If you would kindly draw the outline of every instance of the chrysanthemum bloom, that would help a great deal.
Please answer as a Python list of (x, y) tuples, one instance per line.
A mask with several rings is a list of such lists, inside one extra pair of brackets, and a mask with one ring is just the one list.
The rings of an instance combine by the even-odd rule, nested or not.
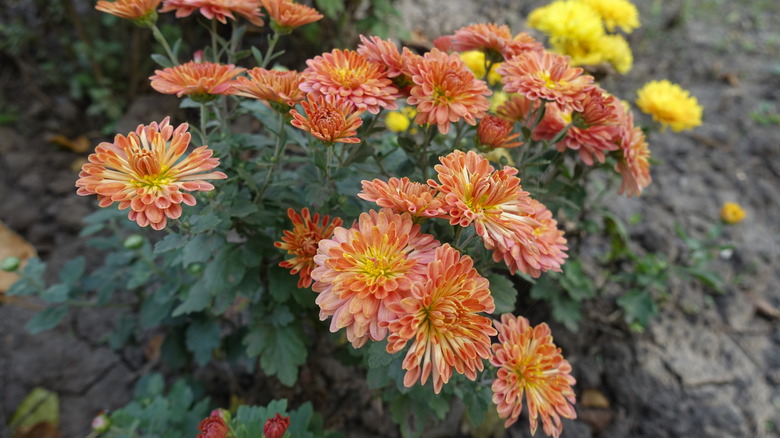
[(569, 65), (566, 57), (548, 52), (528, 52), (502, 64), (498, 71), (503, 77), (504, 91), (508, 93), (517, 93), (531, 100), (542, 100), (555, 101), (565, 110), (582, 111), (587, 92), (594, 87), (592, 76), (583, 74), (582, 68), (574, 68)]
[(606, 152), (614, 151), (619, 149), (619, 139), (624, 125), (625, 111), (620, 101), (612, 95), (606, 95), (600, 88), (596, 88), (587, 93), (583, 105), (583, 111), (574, 113), (561, 110), (559, 106), (555, 104), (548, 105), (543, 119), (534, 131), (533, 135), (535, 139), (543, 138), (548, 140), (552, 139), (569, 124), (571, 124), (562, 139), (556, 146), (558, 150), (562, 152), (567, 149), (577, 150), (580, 158), (589, 166), (594, 165), (594, 159), (600, 162), (604, 162)]
[(397, 314), (397, 318), (388, 324), (389, 333), (387, 351), (392, 354), (402, 350), (409, 340), (413, 342), (403, 362), (403, 369), (407, 370), (403, 384), (410, 388), (418, 379), (423, 386), (431, 374), (435, 393), (439, 393), (443, 385), (449, 381), (453, 368), (471, 380), (475, 380), (477, 371), (482, 371), (484, 366), (482, 360), (490, 357), (490, 337), (496, 334), (489, 318), (477, 314), (481, 312), (492, 313), (495, 309), (487, 280), (474, 269), (472, 259), (466, 255), (462, 255), (447, 243), (437, 249), (433, 261), (429, 264), (425, 280), (412, 284), (411, 295), (389, 305), (391, 311)]
[(321, 221), (318, 213), (312, 217), (307, 207), (303, 208), (299, 216), (292, 208), (288, 208), (287, 213), (293, 224), (293, 231), (283, 230), (282, 241), (273, 242), (276, 247), (287, 251), (293, 258), (280, 262), (279, 266), (291, 269), (290, 274), (294, 275), (299, 274), (298, 288), (308, 288), (312, 283), (311, 272), (315, 265), (313, 258), (316, 254), (319, 240), (330, 238), (333, 234), (334, 229), (342, 224), (342, 220), (335, 217), (330, 224), (328, 215), (323, 216)]
[(137, 24), (141, 26), (149, 26), (156, 22), (157, 16), (156, 10), (162, 0), (117, 0), (113, 1), (99, 0), (94, 9), (126, 19), (132, 20)]
[(89, 163), (83, 165), (76, 184), (80, 196), (96, 194), (101, 207), (107, 207), (115, 202), (119, 203), (119, 209), (131, 209), (127, 217), (143, 227), (149, 226), (158, 231), (167, 225), (167, 218), (176, 219), (182, 214), (181, 203), (192, 206), (197, 202), (191, 194), (182, 192), (213, 190), (215, 186), (203, 180), (227, 178), (223, 172), (210, 171), (220, 164), (206, 145), (197, 148), (186, 157), (182, 158), (187, 149), (191, 137), (186, 123), (180, 125), (174, 130), (167, 117), (158, 125), (155, 121), (148, 126), (141, 125), (126, 137), (118, 134), (113, 143), (103, 142), (97, 146), (95, 152), (88, 157)]
[(411, 121), (407, 116), (400, 111), (391, 111), (386, 114), (385, 119), (385, 127), (392, 132), (404, 132), (410, 127)]
[(282, 438), (287, 430), (290, 424), (290, 416), (283, 417), (277, 412), (274, 417), (268, 419), (264, 425), (263, 430), (263, 434), (265, 438)]
[(498, 368), (497, 376), (492, 385), (493, 401), (497, 406), (499, 416), (506, 419), (504, 427), (508, 427), (516, 422), (522, 410), (524, 393), (528, 405), (531, 435), (535, 434), (540, 416), (544, 432), (557, 438), (562, 430), (561, 418), (576, 419), (576, 412), (572, 406), (577, 402), (571, 386), (577, 382), (571, 375), (572, 367), (561, 355), (561, 349), (555, 346), (550, 330), (545, 322), (532, 328), (527, 319), (509, 314), (502, 314), (501, 322), (493, 321), (498, 331), (498, 343), (492, 344), (493, 354), (490, 363)]
[(361, 55), (366, 57), (369, 62), (377, 64), (384, 69), (386, 69), (386, 76), (391, 79), (393, 84), (399, 91), (399, 96), (408, 96), (412, 83), (408, 66), (422, 57), (404, 46), (400, 52), (395, 43), (389, 40), (383, 40), (376, 36), (368, 37), (360, 35), (361, 42), (356, 51)]
[(207, 102), (214, 99), (219, 95), (230, 95), (235, 84), (234, 78), (246, 69), (234, 66), (208, 62), (200, 62), (190, 61), (190, 62), (161, 70), (155, 70), (155, 75), (150, 77), (152, 87), (157, 91), (164, 94), (176, 94), (178, 98), (187, 95), (197, 102)]
[(508, 26), (491, 23), (481, 23), (463, 27), (457, 30), (454, 35), (438, 38), (433, 42), (438, 49), (446, 52), (451, 51), (464, 52), (474, 50), (482, 51), (491, 62), (499, 62), (517, 55), (527, 50), (541, 50), (542, 45), (523, 32), (514, 38)]
[(385, 71), (379, 64), (369, 62), (366, 57), (354, 51), (336, 49), (330, 52), (306, 61), (308, 67), (302, 72), (303, 80), (299, 88), (308, 93), (312, 93), (316, 96), (337, 96), (352, 103), (356, 108), (367, 110), (370, 114), (377, 114), (382, 108), (392, 110), (397, 108), (396, 99), (398, 91), (392, 84), (391, 80), (386, 76)]
[(568, 257), (566, 253), (568, 249), (566, 245), (567, 241), (564, 236), (564, 232), (558, 228), (557, 221), (553, 218), (552, 213), (545, 205), (535, 199), (531, 199), (531, 214), (528, 215), (538, 223), (534, 227), (533, 235), (534, 239), (533, 243), (539, 251), (539, 263), (541, 267), (538, 272), (529, 267), (530, 273), (533, 277), (538, 277), (542, 271), (550, 271), (561, 272), (561, 266)]
[(542, 103), (541, 101), (532, 101), (521, 95), (515, 95), (510, 96), (507, 100), (497, 107), (496, 112), (499, 116), (515, 122), (526, 122), (530, 111), (536, 111)]
[(237, 78), (232, 88), (232, 94), (262, 100), (268, 102), (270, 106), (280, 112), (287, 113), (291, 108), (304, 99), (304, 93), (298, 88), (302, 78), (300, 73), (295, 71), (268, 70), (257, 67), (247, 71), (248, 77), (241, 77)]
[(477, 135), (475, 139), (479, 146), (492, 149), (497, 148), (512, 148), (520, 146), (523, 142), (514, 141), (521, 133), (513, 133), (514, 123), (507, 119), (493, 115), (488, 115), (481, 119), (477, 127)]
[(512, 273), (518, 270), (537, 277), (540, 270), (544, 270), (544, 266), (540, 264), (541, 254), (535, 243), (534, 230), (539, 224), (531, 215), (533, 211), (528, 192), (523, 191), (520, 185), (520, 179), (516, 177), (517, 169), (509, 167), (496, 171), (489, 163), (487, 159), (473, 152), (456, 151), (440, 159), (441, 164), (435, 166), (440, 183), (429, 179), (428, 184), (439, 190), (444, 198), (443, 215), (449, 219), (451, 224), (466, 227), (473, 223), (477, 234), (482, 237), (485, 247), (493, 251), (494, 261), (504, 261)]
[(324, 17), (314, 9), (308, 6), (296, 3), (291, 0), (262, 0), (263, 6), (267, 12), (271, 20), (271, 25), (274, 30), (280, 34), (289, 34), (294, 29), (307, 24), (316, 22)]
[(613, 32), (618, 27), (627, 33), (631, 33), (635, 29), (640, 27), (639, 14), (636, 6), (627, 0), (577, 0), (586, 4), (599, 14), (607, 30)]
[(409, 295), (412, 284), (423, 281), (428, 264), (433, 260), (434, 251), (440, 244), (430, 235), (422, 233), (409, 214), (399, 214), (388, 209), (377, 212), (373, 210), (360, 215), (358, 222), (351, 229), (335, 228), (333, 238), (320, 241), (314, 261), (317, 266), (311, 275), (315, 282), (311, 288), (319, 294), (315, 301), (320, 307), (320, 320), (332, 317), (330, 327), (331, 333), (345, 327), (347, 338), (356, 349), (363, 346), (369, 337), (375, 341), (383, 340), (387, 333), (386, 323), (396, 316), (386, 306)]
[(625, 38), (621, 35), (605, 35), (598, 40), (598, 50), (604, 54), (604, 59), (612, 65), (618, 73), (624, 74), (631, 70), (633, 66), (633, 55), (630, 47)]
[(637, 106), (644, 112), (651, 115), (655, 121), (661, 123), (664, 129), (668, 126), (675, 132), (691, 129), (701, 125), (702, 109), (696, 98), (690, 95), (689, 91), (683, 89), (678, 85), (666, 80), (660, 81), (651, 81), (644, 85), (638, 92)]
[(360, 116), (364, 111), (355, 109), (351, 102), (336, 97), (326, 96), (315, 97), (312, 93), (301, 104), (304, 110), (305, 117), (293, 109), (288, 113), (293, 116), (292, 125), (309, 133), (326, 143), (331, 144), (336, 142), (349, 143), (359, 143), (361, 139), (354, 137), (357, 129), (363, 124)]
[(565, 41), (587, 41), (592, 40), (604, 34), (604, 27), (600, 16), (597, 11), (584, 2), (564, 0), (559, 0), (533, 10), (528, 16), (528, 26), (540, 30), (549, 36), (554, 47)]
[(620, 149), (622, 154), (622, 158), (615, 166), (615, 170), (621, 174), (622, 178), (621, 186), (619, 190), (619, 194), (625, 194), (630, 197), (640, 195), (644, 188), (652, 182), (649, 170), (649, 165), (650, 153), (644, 132), (638, 127), (634, 127), (633, 114), (629, 113), (620, 138)]
[(436, 198), (437, 191), (424, 184), (413, 182), (406, 177), (400, 178), (391, 177), (387, 182), (377, 179), (372, 181), (362, 180), (363, 189), (357, 196), (369, 202), (375, 202), (379, 207), (390, 208), (400, 213), (407, 212), (415, 218), (420, 217), (438, 217), (440, 214), (439, 210), (442, 205), (440, 199)]
[[(460, 57), (477, 78), (485, 79), (486, 67), (486, 62), (485, 64), (486, 57), (484, 52), (476, 50), (473, 50), (460, 53)], [(487, 80), (492, 86), (501, 82), (501, 76), (496, 71), (496, 69), (501, 63), (496, 63), (491, 66), (490, 72), (487, 76)]]
[(190, 16), (193, 12), (198, 11), (205, 17), (210, 20), (215, 19), (226, 25), (226, 17), (235, 20), (234, 12), (244, 17), (256, 26), (263, 26), (264, 24), (260, 10), (260, 0), (164, 0), (162, 9), (159, 12), (165, 12), (176, 11), (175, 16), (179, 18)]
[(228, 434), (229, 430), (228, 426), (225, 421), (219, 413), (212, 413), (209, 417), (201, 421), (197, 428), (200, 432), (196, 438), (226, 438)]
[(721, 219), (728, 224), (735, 224), (741, 222), (746, 217), (746, 213), (739, 204), (731, 202), (724, 203), (720, 212)]
[(450, 123), (464, 119), (469, 125), (475, 125), (477, 118), (484, 117), (490, 104), (486, 96), (492, 94), (485, 82), (477, 79), (462, 60), (455, 54), (448, 55), (438, 49), (434, 48), (419, 61), (410, 66), (414, 85), (407, 100), (410, 105), (416, 105), (417, 115), (414, 122), (420, 125), (427, 124), (436, 124), (440, 133), (445, 134), (449, 131)]

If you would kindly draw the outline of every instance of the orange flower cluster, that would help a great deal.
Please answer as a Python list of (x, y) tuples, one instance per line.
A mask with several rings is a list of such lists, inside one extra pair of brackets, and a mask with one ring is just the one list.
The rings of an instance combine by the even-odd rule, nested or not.
[(577, 382), (571, 375), (571, 365), (561, 356), (561, 350), (555, 346), (549, 327), (544, 323), (532, 328), (526, 318), (505, 314), (501, 316), (501, 322), (493, 321), (498, 331), (498, 343), (492, 344), (493, 354), (490, 360), (491, 364), (498, 368), (497, 376), (493, 383), (493, 402), (497, 405), (499, 416), (506, 419), (505, 428), (516, 422), (523, 407), (523, 395), (525, 394), (529, 412), (531, 435), (535, 433), (540, 416), (544, 432), (557, 438), (562, 430), (561, 417), (572, 419), (576, 418), (576, 413), (573, 407), (575, 396), (571, 386)]
[(644, 132), (638, 127), (634, 127), (633, 114), (628, 114), (626, 123), (622, 127), (620, 139), (620, 149), (622, 157), (620, 161), (615, 165), (615, 170), (621, 174), (622, 178), (622, 183), (618, 193), (630, 196), (639, 196), (643, 190), (651, 183), (651, 178), (649, 172), (649, 165), (650, 153)]
[(386, 182), (378, 179), (371, 181), (362, 181), (363, 190), (357, 196), (367, 201), (374, 202), (381, 207), (390, 208), (400, 213), (408, 212), (413, 217), (436, 217), (440, 215), (439, 211), (442, 205), (441, 199), (435, 198), (437, 191), (424, 184), (413, 182), (406, 177), (400, 179), (393, 177)]
[(542, 44), (536, 41), (529, 35), (523, 32), (513, 37), (507, 25), (490, 24), (476, 24), (464, 27), (456, 31), (454, 35), (437, 38), (434, 42), (435, 46), (441, 50), (463, 52), (473, 50), (479, 50), (485, 52), (488, 58), (494, 62), (507, 60), (526, 52), (543, 50)]
[(308, 208), (302, 208), (300, 215), (290, 207), (287, 212), (293, 224), (293, 231), (284, 231), (281, 240), (273, 243), (276, 247), (287, 251), (293, 258), (280, 262), (279, 266), (291, 269), (291, 275), (299, 274), (298, 288), (308, 288), (312, 283), (311, 272), (315, 265), (314, 260), (319, 242), (332, 236), (335, 228), (342, 224), (341, 218), (335, 218), (329, 224), (329, 216), (325, 214), (320, 223), (320, 214), (315, 214), (312, 218)]
[(166, 227), (167, 219), (176, 219), (182, 215), (181, 203), (193, 206), (197, 200), (190, 194), (184, 192), (213, 190), (214, 186), (204, 180), (227, 178), (223, 172), (212, 171), (220, 162), (205, 145), (197, 148), (187, 156), (183, 158), (190, 141), (187, 123), (180, 125), (174, 130), (167, 117), (159, 124), (154, 122), (147, 126), (141, 125), (127, 136), (117, 135), (113, 143), (103, 142), (97, 146), (95, 152), (88, 157), (89, 163), (83, 165), (76, 184), (80, 196), (96, 194), (101, 207), (107, 207), (115, 202), (119, 202), (119, 209), (131, 208), (128, 217), (143, 227), (150, 226), (157, 231)]
[(152, 87), (157, 91), (164, 94), (176, 94), (178, 98), (187, 95), (197, 102), (206, 102), (214, 99), (219, 95), (225, 95), (232, 94), (235, 83), (234, 78), (246, 70), (232, 65), (226, 65), (209, 62), (199, 62), (191, 61), (177, 66), (155, 71), (155, 75), (150, 77)]
[(210, 20), (217, 20), (225, 25), (227, 17), (235, 21), (234, 13), (242, 16), (258, 27), (265, 25), (260, 10), (260, 0), (164, 0), (160, 12), (166, 12), (175, 11), (175, 17), (180, 18), (189, 16), (194, 12), (198, 11), (205, 17)]

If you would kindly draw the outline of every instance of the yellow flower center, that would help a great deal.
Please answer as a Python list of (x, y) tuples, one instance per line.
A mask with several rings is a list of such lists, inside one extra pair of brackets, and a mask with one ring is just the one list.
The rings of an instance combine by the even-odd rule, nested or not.
[(130, 166), (134, 173), (135, 178), (131, 182), (137, 186), (150, 188), (155, 187), (161, 187), (170, 184), (173, 179), (169, 176), (165, 174), (167, 170), (166, 166), (161, 166), (159, 162), (150, 150), (142, 150), (128, 153), (128, 161)]
[(545, 86), (549, 89), (555, 89), (561, 86), (566, 85), (566, 81), (557, 81), (553, 80), (549, 72), (547, 71), (541, 71), (539, 74), (540, 78), (545, 82)]
[(361, 68), (357, 70), (352, 68), (342, 67), (334, 69), (334, 75), (340, 83), (344, 86), (348, 88), (354, 88), (362, 83), (365, 75)]

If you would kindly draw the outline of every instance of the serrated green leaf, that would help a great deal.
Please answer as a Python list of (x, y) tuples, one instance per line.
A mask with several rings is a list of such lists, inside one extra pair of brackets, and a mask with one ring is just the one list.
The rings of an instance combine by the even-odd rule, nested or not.
[(517, 292), (511, 280), (500, 274), (494, 273), (486, 276), (490, 284), (490, 291), (495, 304), (495, 309), (494, 314), (511, 313), (514, 311), (517, 297)]
[(48, 303), (61, 303), (67, 300), (69, 294), (72, 288), (66, 284), (60, 284), (62, 283), (53, 285), (48, 288), (40, 295), (43, 300)]
[(163, 376), (158, 373), (151, 373), (141, 377), (136, 385), (134, 396), (135, 399), (151, 399), (156, 397), (162, 395), (165, 386)]
[(368, 351), (368, 364), (369, 368), (374, 368), (387, 366), (392, 362), (394, 357), (386, 351), (387, 341), (385, 340), (370, 343)]
[(46, 263), (42, 262), (38, 257), (28, 258), (26, 267), (23, 272), (23, 276), (32, 279), (37, 280), (41, 280), (46, 269)]
[(215, 214), (206, 214), (192, 217), (190, 224), (192, 233), (197, 234), (215, 229), (221, 222), (223, 220)]
[(164, 319), (170, 314), (173, 306), (173, 301), (159, 302), (155, 299), (147, 299), (143, 303), (139, 317), (139, 322), (142, 329), (148, 329), (158, 325)]
[(130, 315), (126, 313), (121, 316), (119, 324), (115, 327), (113, 331), (108, 334), (107, 339), (109, 345), (112, 349), (117, 350), (121, 349), (133, 335), (137, 324), (136, 317)]
[(211, 291), (203, 281), (201, 281), (196, 283), (190, 288), (184, 301), (178, 306), (174, 310), (172, 314), (174, 317), (189, 313), (203, 310), (210, 304), (212, 296)]
[(67, 305), (61, 305), (59, 306), (51, 306), (36, 314), (28, 321), (25, 327), (30, 333), (35, 334), (56, 327), (67, 314), (69, 309)]
[(85, 267), (85, 260), (83, 256), (79, 256), (67, 262), (60, 271), (59, 276), (61, 282), (71, 286), (76, 284), (83, 274)]
[(293, 386), (297, 379), (298, 367), (306, 361), (307, 352), (303, 341), (304, 337), (303, 332), (294, 326), (274, 327), (264, 324), (250, 330), (244, 341), (247, 346), (247, 353), (250, 357), (260, 355), (260, 364), (265, 373), (272, 375), (276, 375), (281, 383), (287, 386)]
[(189, 325), (186, 331), (185, 343), (189, 351), (192, 352), (196, 362), (201, 366), (205, 366), (211, 359), (213, 350), (219, 347), (221, 340), (220, 330), (219, 327), (214, 319), (206, 319), (204, 318), (196, 321)]
[(195, 236), (188, 242), (184, 246), (182, 250), (182, 263), (184, 267), (188, 266), (193, 263), (203, 262), (207, 261), (223, 242), (223, 239), (214, 235), (208, 235), (203, 234)]
[(657, 305), (648, 291), (637, 289), (630, 290), (616, 300), (617, 304), (624, 309), (627, 322), (631, 323), (636, 322), (643, 326), (647, 326), (649, 319), (658, 313)]
[(176, 234), (169, 234), (164, 238), (156, 243), (154, 247), (154, 255), (159, 255), (164, 253), (170, 251), (184, 247), (188, 243), (189, 239), (188, 236)]
[(551, 301), (553, 318), (560, 322), (570, 330), (572, 331), (576, 331), (582, 318), (581, 311), (581, 307), (580, 303), (566, 296), (558, 296)]
[(492, 405), (492, 392), (490, 388), (486, 386), (478, 386), (470, 391), (465, 391), (463, 398), (464, 405), (466, 406), (469, 419), (473, 426), (477, 426), (483, 422), (485, 413)]

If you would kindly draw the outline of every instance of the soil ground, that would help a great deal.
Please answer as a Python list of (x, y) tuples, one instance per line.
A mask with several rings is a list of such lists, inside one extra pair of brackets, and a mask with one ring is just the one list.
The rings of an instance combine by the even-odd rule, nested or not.
[[(574, 369), (577, 385), (579, 419), (564, 425), (564, 437), (780, 437), (780, 330), (775, 310), (780, 306), (780, 176), (780, 4), (774, 0), (731, 2), (725, 0), (645, 1), (639, 2), (643, 26), (629, 37), (635, 56), (635, 68), (623, 78), (608, 81), (606, 88), (632, 101), (636, 89), (650, 79), (668, 79), (690, 90), (705, 109), (703, 125), (689, 134), (660, 133), (651, 136), (653, 183), (639, 199), (618, 198), (609, 207), (625, 220), (638, 213), (643, 219), (629, 230), (641, 250), (661, 252), (674, 263), (684, 259), (687, 249), (673, 231), (677, 224), (695, 238), (704, 239), (709, 228), (718, 221), (723, 201), (739, 202), (748, 213), (744, 222), (725, 229), (720, 241), (734, 246), (713, 264), (729, 283), (726, 294), (716, 295), (697, 284), (673, 278), (660, 313), (643, 334), (628, 332), (613, 301), (621, 292), (607, 288), (602, 298), (588, 302), (582, 329), (575, 334), (555, 324), (552, 332)], [(47, 139), (50, 134), (89, 135), (95, 145), (100, 136), (88, 131), (83, 111), (63, 93), (50, 95), (19, 79), (19, 71), (11, 64), (0, 66), (0, 97), (21, 109), (16, 124), (0, 128), (0, 219), (33, 244), (54, 273), (69, 259), (86, 251), (78, 236), (82, 217), (94, 209), (92, 200), (76, 196), (74, 162), (86, 156), (53, 146)], [(0, 309), (0, 437), (11, 435), (4, 424), (30, 389), (41, 386), (58, 393), (61, 401), (61, 430), (64, 437), (86, 436), (91, 418), (102, 409), (120, 407), (129, 399), (139, 366), (135, 358), (116, 354), (99, 341), (112, 324), (110, 316), (82, 309), (56, 330), (32, 337), (22, 327), (34, 311), (23, 307), (2, 305)], [(430, 38), (449, 33), (461, 25), (488, 20), (510, 23), (514, 31), (522, 28), (523, 18), (538, 2), (400, 1), (411, 30)], [(351, 371), (336, 364), (318, 364), (325, 376), (318, 379), (343, 388), (334, 409), (340, 410), (342, 424), (356, 424), (351, 436), (396, 436), (377, 406), (348, 410), (347, 396), (365, 389), (353, 382)], [(117, 129), (121, 133), (175, 111), (176, 100), (147, 97), (136, 101)], [(524, 420), (507, 435), (529, 436)], [(606, 399), (586, 402), (581, 396), (591, 389)], [(543, 306), (528, 302), (528, 314), (544, 313)], [(605, 243), (594, 240), (591, 247), (595, 257)]]

